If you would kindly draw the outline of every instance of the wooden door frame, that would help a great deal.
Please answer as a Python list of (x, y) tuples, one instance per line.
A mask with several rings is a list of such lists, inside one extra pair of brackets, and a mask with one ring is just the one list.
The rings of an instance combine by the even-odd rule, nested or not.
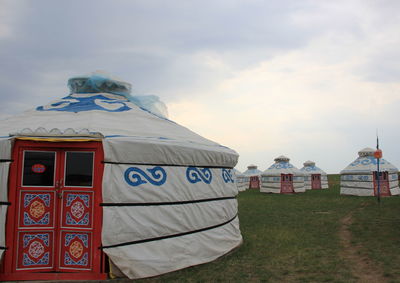
[[(281, 181), (280, 193), (282, 194), (286, 194), (295, 193), (294, 188), (293, 180), (294, 176), (293, 174), (287, 174), (281, 173), (281, 178), (280, 183)], [(292, 192), (283, 192), (283, 187), (284, 183), (283, 178), (284, 176), (288, 176), (291, 177), (290, 183)]]
[[(321, 174), (311, 174), (311, 189), (322, 189)], [(313, 176), (319, 176), (318, 180), (319, 186), (318, 188), (314, 188), (313, 185), (314, 183)]]
[[(380, 180), (380, 184), (382, 185), (382, 181), (383, 182), (387, 183), (388, 191), (388, 195), (382, 195), (382, 190), (380, 190), (381, 194), (380, 196), (384, 197), (387, 196), (392, 196), (390, 189), (390, 181), (389, 179), (390, 175), (388, 171), (380, 171), (380, 173), (384, 174), (388, 177), (387, 178), (386, 180)], [(373, 182), (374, 196), (377, 196), (377, 171), (373, 171), (372, 173), (373, 177)], [(382, 188), (382, 186), (379, 187)], [(378, 177), (379, 179), (379, 176)]]
[[(3, 255), (2, 264), (0, 268), (0, 281), (5, 280), (99, 280), (106, 279), (107, 275), (104, 269), (105, 257), (102, 251), (97, 249), (101, 246), (102, 214), (102, 209), (100, 205), (102, 202), (102, 184), (104, 165), (102, 162), (104, 158), (102, 143), (99, 141), (87, 141), (55, 142), (43, 141), (15, 140), (12, 151), (12, 161), (10, 167), (8, 179), (8, 193), (10, 205), (8, 209), (6, 220), (6, 249)], [(94, 194), (93, 205), (93, 214), (97, 217), (93, 217), (93, 234), (92, 251), (96, 251), (92, 258), (92, 270), (87, 272), (83, 271), (58, 273), (54, 272), (48, 272), (16, 271), (16, 255), (14, 251), (14, 243), (16, 243), (16, 222), (14, 218), (18, 208), (17, 199), (18, 188), (22, 180), (22, 158), (21, 154), (24, 149), (40, 150), (44, 149), (48, 151), (54, 150), (71, 151), (95, 151), (95, 156), (93, 169), (95, 173), (93, 179), (93, 188), (97, 188), (98, 192)], [(59, 243), (55, 243), (57, 250)], [(53, 255), (59, 253), (53, 251)]]

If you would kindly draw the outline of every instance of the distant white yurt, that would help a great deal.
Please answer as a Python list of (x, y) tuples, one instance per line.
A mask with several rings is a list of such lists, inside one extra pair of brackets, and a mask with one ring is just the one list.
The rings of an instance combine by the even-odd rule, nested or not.
[(252, 164), (247, 167), (248, 168), (244, 173), (243, 171), (243, 175), (245, 175), (245, 181), (247, 188), (254, 189), (259, 189), (260, 187), (260, 183), (261, 175), (262, 171), (258, 169), (259, 168), (255, 165)]
[(246, 176), (238, 170), (234, 168), (234, 170), (233, 168), (235, 182), (239, 192), (244, 191), (247, 189), (248, 189), (248, 183), (246, 181)]
[[(358, 152), (359, 157), (353, 162), (340, 172), (341, 176), (340, 187), (340, 193), (344, 195), (371, 196), (376, 196), (378, 191), (377, 160), (374, 156), (375, 149), (370, 148), (365, 148)], [(398, 177), (398, 169), (393, 165), (384, 159), (380, 159), (379, 164), (380, 165), (379, 174), (380, 195), (383, 196), (400, 195)]]
[(304, 181), (304, 175), (302, 171), (301, 171), (291, 164), (289, 162), (290, 159), (284, 156), (280, 156), (274, 159), (275, 163), (262, 173), (262, 183), (261, 187), (260, 192), (271, 193), (296, 193), (305, 192)]
[(315, 162), (311, 161), (307, 161), (303, 163), (304, 167), (300, 169), (304, 174), (304, 180), (305, 188), (306, 190), (317, 189), (328, 189), (328, 181), (327, 174), (321, 169), (315, 166)]
[(211, 261), (229, 252), (242, 242), (238, 216), (237, 189), (232, 176), (232, 168), (237, 164), (238, 154), (234, 151), (202, 137), (163, 116), (163, 111), (155, 111), (152, 107), (162, 103), (153, 97), (130, 97), (131, 84), (98, 74), (71, 78), (68, 83), (71, 93), (67, 96), (0, 122), (0, 281), (15, 280), (95, 280), (107, 278), (105, 261), (109, 260), (113, 273), (120, 272), (128, 278), (144, 278)]

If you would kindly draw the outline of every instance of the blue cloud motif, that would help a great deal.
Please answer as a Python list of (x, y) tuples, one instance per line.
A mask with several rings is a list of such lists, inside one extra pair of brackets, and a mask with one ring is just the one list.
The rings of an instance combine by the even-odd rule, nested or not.
[[(371, 165), (369, 164), (377, 165), (377, 159), (375, 157), (369, 156), (367, 157), (359, 158), (349, 165), (352, 167), (360, 165), (360, 164), (365, 166), (366, 165)], [(384, 159), (380, 159), (380, 163), (381, 165), (386, 164), (386, 161)]]
[[(162, 167), (157, 166), (153, 168), (146, 169), (147, 173), (141, 169), (136, 167), (131, 167), (126, 170), (124, 174), (125, 181), (130, 185), (133, 186), (138, 186), (142, 184), (150, 183), (153, 185), (159, 186), (163, 185), (166, 181), (167, 177), (167, 173), (165, 171)], [(147, 174), (150, 173), (150, 175)]]
[(40, 106), (35, 109), (38, 111), (55, 111), (78, 112), (96, 110), (111, 112), (120, 112), (127, 111), (131, 109), (127, 104), (128, 101), (125, 98), (121, 97), (123, 99), (112, 99), (100, 94), (92, 95), (86, 97), (80, 97), (71, 95), (63, 98), (57, 101), (44, 106)]
[(195, 183), (203, 181), (204, 183), (209, 184), (211, 183), (212, 179), (212, 174), (210, 169), (208, 168), (202, 168), (192, 167), (188, 167), (186, 171), (186, 176), (188, 181), (192, 183)]
[(222, 176), (225, 183), (234, 183), (234, 180), (232, 176), (232, 170), (228, 169), (222, 169)]
[(289, 164), (291, 163), (285, 162), (279, 162), (281, 163), (276, 163), (271, 166), (267, 169), (286, 169), (293, 168), (293, 165)]

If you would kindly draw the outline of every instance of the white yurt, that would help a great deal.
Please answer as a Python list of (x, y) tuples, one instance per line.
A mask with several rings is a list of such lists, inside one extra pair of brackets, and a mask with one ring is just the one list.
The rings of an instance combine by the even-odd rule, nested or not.
[(262, 182), (260, 192), (271, 193), (298, 193), (305, 192), (304, 179), (304, 173), (298, 169), (290, 163), (289, 164), (290, 159), (282, 155), (274, 159), (275, 163), (271, 165), (268, 169), (263, 172), (261, 176), (262, 178)]
[(307, 161), (303, 163), (304, 168), (303, 166), (300, 170), (304, 173), (304, 180), (305, 188), (306, 190), (317, 189), (328, 189), (328, 178), (326, 172), (316, 166), (315, 167), (315, 162), (311, 161)]
[(260, 188), (261, 176), (262, 171), (258, 169), (258, 168), (256, 165), (252, 164), (248, 166), (247, 169), (243, 174), (245, 177), (246, 190), (247, 188), (254, 189), (258, 189)]
[(246, 176), (238, 170), (234, 168), (233, 170), (235, 178), (235, 182), (237, 186), (239, 192), (244, 191), (247, 189), (248, 189), (248, 182), (246, 182)]
[(237, 163), (238, 155), (235, 151), (204, 138), (164, 117), (162, 103), (153, 97), (134, 97), (130, 96), (131, 84), (97, 73), (69, 79), (70, 95), (1, 121), (0, 128), (0, 280), (94, 280), (106, 278), (109, 264), (112, 273), (132, 278), (141, 278), (153, 276), (214, 260), (239, 246), (242, 241), (238, 217), (237, 188), (232, 177), (232, 169)]
[[(340, 193), (344, 195), (369, 196), (376, 196), (378, 191), (378, 187), (377, 160), (374, 156), (375, 149), (370, 148), (364, 148), (358, 152), (359, 157), (344, 169), (340, 173), (341, 177), (340, 186)], [(379, 162), (379, 181), (380, 195), (383, 196), (400, 195), (398, 177), (398, 169), (386, 160), (382, 158)]]

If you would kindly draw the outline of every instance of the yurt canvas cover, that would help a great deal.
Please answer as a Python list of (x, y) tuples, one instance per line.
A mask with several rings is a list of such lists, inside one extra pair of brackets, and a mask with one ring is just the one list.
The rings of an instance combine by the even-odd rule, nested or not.
[(315, 162), (311, 161), (306, 161), (306, 162), (302, 164), (305, 166), (300, 169), (304, 174), (304, 179), (305, 189), (307, 190), (311, 190), (312, 188), (312, 181), (313, 175), (319, 175), (320, 179), (320, 188), (323, 189), (328, 189), (328, 180), (326, 172), (316, 166), (315, 167)]
[(238, 170), (234, 168), (235, 182), (237, 186), (239, 192), (240, 191), (246, 191), (244, 190), (248, 189), (248, 182), (246, 182), (246, 176)]
[[(341, 176), (340, 189), (340, 193), (346, 195), (369, 196), (374, 196), (375, 192), (374, 172), (377, 172), (377, 160), (374, 156), (374, 149), (370, 148), (365, 148), (358, 152), (359, 157), (344, 169), (340, 172)], [(387, 172), (388, 182), (390, 193), (392, 195), (398, 195), (400, 194), (398, 178), (398, 169), (388, 161), (382, 158), (380, 161), (380, 172)]]
[[(6, 219), (11, 217), (26, 205), (25, 213), (29, 214), (29, 208), (40, 212), (37, 207), (44, 209), (51, 200), (36, 198), (35, 207), (29, 203), (33, 197), (16, 196), (23, 204), (9, 203), (9, 196), (17, 193), (8, 188), (8, 182), (13, 183), (13, 179), (9, 179), (9, 169), (16, 165), (13, 153), (15, 145), (22, 142), (45, 145), (100, 143), (105, 158), (98, 163), (104, 166), (99, 207), (102, 214), (102, 224), (101, 235), (93, 235), (101, 240), (101, 246), (92, 249), (102, 249), (116, 267), (128, 278), (140, 278), (152, 276), (211, 261), (237, 247), (242, 241), (237, 214), (237, 189), (230, 170), (237, 164), (238, 155), (235, 151), (206, 139), (179, 125), (159, 115), (155, 115), (135, 102), (129, 95), (131, 84), (95, 75), (73, 78), (68, 81), (71, 92), (68, 96), (28, 111), (0, 122), (0, 257), (7, 262), (7, 254), (14, 253), (12, 245), (20, 245), (24, 250), (13, 256), (19, 257), (17, 265), (13, 262), (7, 272), (18, 275), (18, 270), (23, 268), (25, 274), (31, 267), (37, 271), (43, 266), (60, 268), (61, 264), (77, 264), (72, 256), (81, 255), (87, 243), (82, 233), (77, 236), (72, 255), (67, 252), (68, 262), (58, 263), (57, 259), (43, 255), (43, 249), (49, 246), (49, 240), (37, 235), (29, 235), (29, 230), (17, 229), (18, 238), (10, 239), (8, 235), (11, 231), (6, 229)], [(79, 216), (86, 204), (81, 195), (70, 201), (82, 200), (71, 213)], [(35, 164), (30, 170), (38, 174), (46, 168), (40, 164)], [(59, 190), (54, 193), (54, 181), (46, 190), (63, 197), (64, 192)], [(87, 266), (78, 272), (80, 279), (91, 267)], [(30, 280), (35, 279), (38, 273), (31, 273)], [(67, 185), (61, 179), (58, 186)], [(78, 261), (82, 266), (89, 261)], [(27, 258), (25, 267), (22, 257)], [(43, 223), (41, 218), (34, 223)]]
[(261, 174), (262, 182), (260, 192), (271, 193), (281, 193), (282, 179), (282, 175), (293, 175), (292, 185), (295, 193), (305, 192), (304, 181), (304, 174), (298, 169), (290, 163), (289, 164), (290, 159), (284, 156), (280, 156), (274, 159), (275, 163), (273, 164), (266, 170)]

